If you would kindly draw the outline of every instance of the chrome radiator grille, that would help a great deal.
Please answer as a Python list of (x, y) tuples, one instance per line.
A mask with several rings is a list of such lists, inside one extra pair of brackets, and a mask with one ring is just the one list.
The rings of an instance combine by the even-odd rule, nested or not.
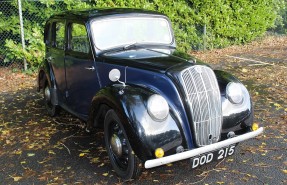
[(195, 130), (195, 136), (197, 146), (202, 146), (214, 143), (218, 141), (220, 137), (221, 130), (222, 124), (222, 113), (220, 92), (215, 74), (209, 67), (196, 65), (186, 69), (181, 72), (181, 79), (184, 90), (187, 97), (190, 108), (193, 121), (193, 127)]

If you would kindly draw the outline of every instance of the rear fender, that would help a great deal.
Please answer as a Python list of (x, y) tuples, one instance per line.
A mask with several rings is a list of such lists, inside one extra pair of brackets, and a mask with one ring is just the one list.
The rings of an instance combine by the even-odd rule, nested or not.
[(51, 96), (51, 101), (53, 105), (58, 105), (58, 95), (55, 80), (54, 74), (52, 69), (47, 61), (45, 61), (43, 66), (41, 67), (40, 67), (37, 78), (37, 91), (39, 92), (45, 87), (46, 83), (48, 83), (50, 88)]

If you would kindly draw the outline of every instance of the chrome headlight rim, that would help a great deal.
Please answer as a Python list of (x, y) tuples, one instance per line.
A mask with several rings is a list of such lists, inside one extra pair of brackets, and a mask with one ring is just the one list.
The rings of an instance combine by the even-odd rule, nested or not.
[(147, 105), (147, 109), (148, 113), (154, 121), (162, 122), (162, 121), (166, 120), (169, 114), (169, 106), (165, 98), (162, 96), (158, 94), (153, 94), (148, 98)]
[(226, 95), (228, 100), (233, 104), (237, 105), (241, 105), (244, 101), (244, 93), (243, 88), (244, 86), (240, 83), (233, 82), (229, 82), (226, 87)]

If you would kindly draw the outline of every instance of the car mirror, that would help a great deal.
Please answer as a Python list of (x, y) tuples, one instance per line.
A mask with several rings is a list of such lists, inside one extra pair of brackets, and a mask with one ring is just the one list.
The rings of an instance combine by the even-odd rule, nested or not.
[(114, 82), (118, 81), (120, 78), (121, 74), (119, 70), (117, 69), (112, 69), (109, 73), (109, 79)]

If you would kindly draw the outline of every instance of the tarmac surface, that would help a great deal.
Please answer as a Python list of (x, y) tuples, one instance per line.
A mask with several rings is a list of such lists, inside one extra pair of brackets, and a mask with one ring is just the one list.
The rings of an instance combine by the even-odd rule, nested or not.
[[(217, 58), (207, 59), (215, 69), (223, 69), (237, 76), (247, 87), (252, 96), (255, 107), (255, 121), (265, 128), (264, 134), (254, 139), (249, 140), (238, 145), (235, 150), (235, 154), (220, 161), (216, 161), (192, 170), (189, 160), (179, 162), (143, 171), (139, 179), (123, 183), (112, 170), (104, 145), (102, 129), (91, 134), (84, 131), (85, 123), (63, 111), (57, 118), (48, 117), (43, 103), (42, 94), (36, 92), (35, 77), (25, 77), (24, 82), (15, 84), (20, 88), (8, 90), (3, 86), (0, 92), (0, 184), (19, 184), (23, 185), (28, 184), (133, 184), (209, 184), (268, 184), (272, 185), (287, 184), (287, 139), (286, 135), (287, 129), (287, 84), (287, 45), (282, 44), (266, 45), (242, 50), (231, 51), (219, 54)], [(0, 75), (0, 83), (9, 80), (8, 75), (14, 75), (6, 71), (6, 77), (2, 71)], [(33, 83), (28, 83), (29, 79)]]

